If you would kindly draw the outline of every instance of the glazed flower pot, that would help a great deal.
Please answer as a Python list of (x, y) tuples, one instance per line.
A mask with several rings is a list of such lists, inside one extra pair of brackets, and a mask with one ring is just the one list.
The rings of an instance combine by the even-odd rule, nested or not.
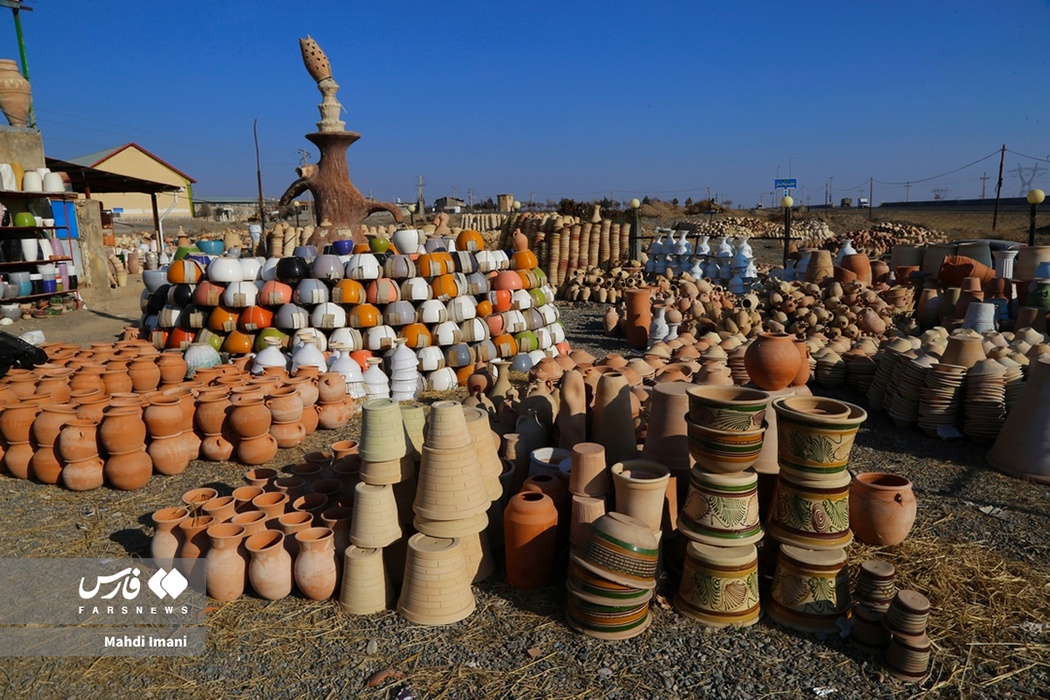
[(292, 561), (283, 544), (284, 534), (274, 530), (264, 530), (250, 536), (245, 541), (245, 547), (252, 557), (248, 569), (248, 576), (252, 587), (260, 597), (270, 600), (278, 600), (290, 594), (292, 587)]
[(859, 426), (868, 418), (866, 412), (858, 406), (844, 402), (816, 397), (781, 397), (772, 402), (777, 420), (778, 459), (781, 466), (796, 470), (821, 473), (840, 472), (846, 468)]
[(850, 527), (850, 475), (846, 471), (823, 474), (796, 471), (787, 467), (782, 467), (777, 481), (769, 526), (770, 534), (781, 543), (809, 549), (835, 549), (844, 547), (852, 541), (853, 537)]
[(753, 466), (761, 454), (764, 442), (765, 427), (746, 431), (729, 431), (706, 427), (690, 420), (687, 423), (690, 452), (700, 468), (708, 471), (726, 474), (741, 472)]
[(916, 501), (910, 480), (900, 476), (884, 473), (861, 473), (854, 478), (850, 488), (849, 505), (850, 526), (859, 541), (878, 546), (897, 545), (905, 540), (916, 518)]
[(750, 470), (732, 474), (706, 473), (699, 469), (693, 469), (690, 476), (689, 490), (678, 521), (680, 533), (693, 540), (702, 544), (727, 547), (737, 545), (754, 544), (761, 540), (764, 534), (760, 520), (760, 509), (758, 491), (758, 475)]
[(768, 391), (777, 391), (788, 386), (799, 373), (801, 359), (793, 341), (795, 336), (784, 333), (760, 333), (748, 347), (744, 357), (744, 364), (753, 384), (761, 389)]
[(688, 390), (689, 400), (689, 417), (693, 422), (711, 428), (728, 431), (748, 431), (762, 428), (770, 398), (767, 392), (735, 386), (690, 386)]
[(206, 587), (208, 595), (217, 601), (224, 602), (235, 600), (243, 594), (246, 580), (247, 561), (241, 550), (241, 544), (245, 536), (245, 527), (231, 523), (218, 523), (210, 526), (206, 531), (210, 541), (210, 547), (206, 555)]
[(674, 600), (674, 607), (680, 613), (709, 627), (748, 626), (755, 624), (761, 616), (759, 595), (758, 554), (754, 546), (718, 547), (691, 542), (687, 547), (683, 573), (680, 586)]
[(121, 490), (134, 490), (145, 487), (150, 480), (153, 470), (153, 461), (142, 446), (137, 449), (122, 453), (109, 453), (105, 461), (103, 471), (106, 482), (114, 488)]
[(624, 586), (651, 590), (655, 588), (658, 556), (658, 539), (648, 525), (621, 513), (612, 512), (600, 517), (592, 523), (582, 543), (572, 557), (573, 561), (585, 569), (604, 578)]
[(841, 549), (811, 550), (789, 545), (782, 545), (779, 550), (775, 573), (767, 612), (773, 620), (784, 626), (804, 633), (825, 634), (835, 634), (839, 632), (838, 619), (848, 611), (850, 604), (849, 579), (845, 551)]
[(296, 584), (303, 595), (312, 600), (326, 600), (334, 594), (337, 583), (337, 573), (334, 536), (331, 530), (326, 527), (315, 527), (300, 531), (294, 535), (300, 549), (294, 563), (294, 576)]

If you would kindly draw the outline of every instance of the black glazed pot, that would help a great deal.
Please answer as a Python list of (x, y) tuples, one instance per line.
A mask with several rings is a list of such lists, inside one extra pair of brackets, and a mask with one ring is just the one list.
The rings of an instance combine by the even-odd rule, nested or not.
[(310, 266), (304, 258), (296, 256), (281, 258), (277, 263), (274, 269), (276, 278), (280, 281), (293, 286), (303, 279), (310, 276)]

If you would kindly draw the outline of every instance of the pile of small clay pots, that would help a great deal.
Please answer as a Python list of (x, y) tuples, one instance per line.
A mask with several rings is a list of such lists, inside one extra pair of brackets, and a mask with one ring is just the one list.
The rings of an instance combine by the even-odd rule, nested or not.
[(816, 247), (837, 251), (846, 241), (850, 241), (857, 252), (866, 254), (875, 260), (889, 254), (895, 245), (910, 244), (943, 243), (948, 239), (943, 232), (918, 226), (891, 222), (874, 223), (870, 228), (851, 232), (841, 235), (809, 237), (804, 238), (801, 248)]
[(620, 302), (625, 290), (645, 286), (644, 268), (640, 267), (630, 267), (617, 265), (607, 270), (597, 267), (577, 268), (568, 274), (567, 279), (559, 286), (557, 298), (568, 301), (595, 302), (615, 304)]

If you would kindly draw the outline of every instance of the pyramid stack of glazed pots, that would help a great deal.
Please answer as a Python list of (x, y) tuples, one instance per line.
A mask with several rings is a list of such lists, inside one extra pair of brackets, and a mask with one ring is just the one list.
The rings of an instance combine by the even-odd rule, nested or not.
[(689, 448), (696, 462), (689, 476), (689, 489), (678, 520), (680, 534), (687, 539), (682, 579), (674, 603), (676, 611), (709, 627), (750, 626), (761, 617), (758, 583), (758, 555), (756, 544), (763, 538), (758, 495), (758, 475), (752, 468), (762, 450), (769, 396), (766, 392), (742, 387), (694, 386), (688, 388), (688, 414)]
[(854, 539), (850, 529), (849, 506), (851, 475), (846, 469), (857, 431), (866, 418), (866, 412), (858, 406), (833, 399), (795, 396), (774, 399), (771, 404), (776, 412), (779, 470), (768, 524), (769, 534), (780, 544), (767, 613), (778, 623), (801, 632), (827, 634), (838, 632), (839, 618), (847, 614), (850, 606), (849, 584), (845, 547)]
[[(189, 367), (180, 351), (158, 352), (148, 341), (128, 339), (112, 343), (97, 343), (86, 349), (70, 344), (45, 344), (49, 362), (32, 370), (13, 368), (0, 382), (3, 467), (14, 476), (86, 491), (107, 484), (122, 491), (146, 487), (153, 474), (172, 475), (182, 473), (197, 458), (257, 465), (272, 459), (280, 448), (297, 447), (316, 428), (335, 429), (346, 424), (355, 406), (339, 373), (318, 374), (316, 367), (302, 367), (296, 376), (252, 376), (238, 363), (200, 369), (188, 380)], [(327, 386), (330, 382), (338, 396), (328, 398), (342, 410), (332, 415), (324, 400), (317, 408), (318, 381)]]
[[(465, 380), (475, 362), (526, 354), (532, 361), (569, 352), (554, 302), (554, 292), (522, 235), (515, 236), (513, 252), (486, 250), (478, 232), (462, 231), (457, 238), (435, 237), (418, 244), (419, 231), (396, 231), (392, 239), (413, 247), (402, 255), (385, 239), (373, 239), (372, 246), (339, 240), (320, 254), (310, 246), (298, 246), (293, 257), (261, 259), (208, 256), (192, 251), (166, 268), (143, 278), (147, 286), (142, 296), (143, 326), (149, 330), (155, 347), (187, 349), (201, 345), (235, 356), (258, 353), (255, 372), (271, 366), (295, 368), (302, 345), (314, 345), (319, 353), (331, 352), (329, 364), (347, 355), (365, 371), (368, 356), (391, 357), (397, 339), (415, 355), (416, 366), (433, 389), (444, 390)], [(395, 391), (401, 396), (414, 392), (422, 382), (401, 372)]]

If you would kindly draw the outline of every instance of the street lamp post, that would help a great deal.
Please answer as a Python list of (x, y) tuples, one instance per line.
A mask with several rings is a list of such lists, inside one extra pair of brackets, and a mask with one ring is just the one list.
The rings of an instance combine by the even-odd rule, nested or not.
[(1044, 191), (1040, 189), (1031, 189), (1027, 195), (1027, 200), (1030, 205), (1029, 235), (1028, 246), (1035, 246), (1036, 221), (1037, 206), (1044, 201), (1045, 197)]
[(407, 208), (410, 214), (410, 224), (414, 226), (415, 224), (415, 220), (416, 204), (409, 204)]
[(632, 221), (629, 236), (629, 251), (630, 259), (640, 261), (641, 257), (641, 250), (639, 209), (642, 204), (638, 198), (632, 198), (628, 204), (632, 210)]
[(299, 200), (294, 200), (294, 207), (296, 218), (296, 223), (297, 229), (300, 225), (300, 212), (302, 204)]
[(781, 200), (781, 205), (784, 209), (784, 221), (785, 227), (783, 257), (783, 266), (786, 272), (788, 266), (791, 231), (791, 213), (794, 202), (792, 197), (788, 195), (784, 195)]

